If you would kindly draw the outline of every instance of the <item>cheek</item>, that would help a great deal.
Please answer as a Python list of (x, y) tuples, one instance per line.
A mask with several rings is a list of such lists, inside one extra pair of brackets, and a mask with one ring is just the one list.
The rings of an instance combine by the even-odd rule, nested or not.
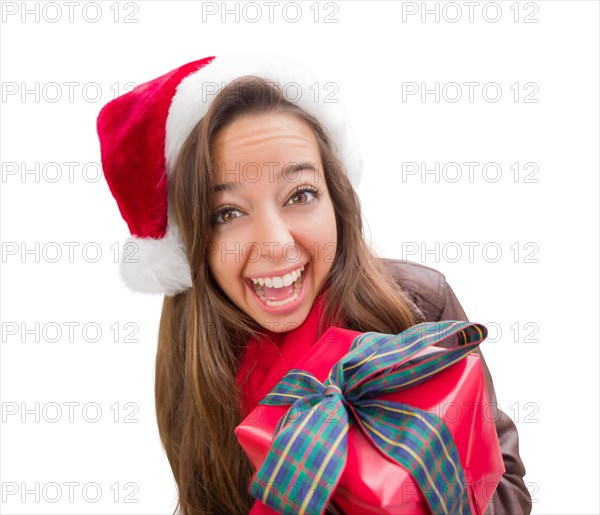
[(332, 206), (323, 216), (319, 221), (319, 223), (314, 225), (310, 233), (311, 239), (314, 243), (312, 248), (318, 248), (318, 255), (316, 251), (313, 257), (317, 261), (317, 265), (321, 273), (327, 273), (332, 266), (336, 254), (337, 242), (337, 232), (335, 215)]

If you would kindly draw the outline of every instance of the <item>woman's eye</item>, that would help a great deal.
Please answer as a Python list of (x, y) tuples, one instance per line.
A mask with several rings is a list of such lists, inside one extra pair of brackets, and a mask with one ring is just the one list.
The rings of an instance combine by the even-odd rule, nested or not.
[(311, 188), (304, 188), (295, 192), (292, 196), (290, 200), (298, 199), (302, 199), (300, 203), (303, 204), (310, 202), (314, 198), (318, 198), (318, 192)]
[(232, 220), (240, 216), (225, 216), (232, 213), (239, 212), (236, 208), (226, 207), (216, 212), (211, 218), (211, 224), (216, 225), (227, 223)]

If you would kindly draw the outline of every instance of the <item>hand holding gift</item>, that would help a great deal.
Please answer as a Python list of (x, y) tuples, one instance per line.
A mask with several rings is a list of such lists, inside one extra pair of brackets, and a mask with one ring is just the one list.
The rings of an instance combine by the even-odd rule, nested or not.
[[(418, 324), (397, 335), (370, 332), (362, 333), (331, 327), (300, 362), (275, 387), (236, 429), (238, 439), (256, 468), (250, 491), (260, 502), (280, 513), (324, 513), (326, 509), (333, 511), (374, 513), (483, 513), (504, 471), (504, 467), (493, 419), (486, 418), (489, 402), (478, 355), (470, 355), (487, 335), (486, 326), (467, 322), (445, 321)], [(451, 349), (438, 348), (433, 345), (449, 338), (455, 343)]]

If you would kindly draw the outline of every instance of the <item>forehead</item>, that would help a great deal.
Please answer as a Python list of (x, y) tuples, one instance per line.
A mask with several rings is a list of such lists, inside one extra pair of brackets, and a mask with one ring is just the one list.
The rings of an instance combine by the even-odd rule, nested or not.
[(213, 158), (217, 163), (234, 159), (243, 159), (247, 157), (255, 157), (263, 154), (265, 158), (270, 154), (284, 154), (288, 156), (295, 153), (306, 154), (305, 157), (318, 152), (318, 145), (315, 135), (306, 122), (289, 113), (270, 113), (258, 115), (246, 115), (239, 117), (222, 129), (214, 136), (211, 147), (211, 151)]

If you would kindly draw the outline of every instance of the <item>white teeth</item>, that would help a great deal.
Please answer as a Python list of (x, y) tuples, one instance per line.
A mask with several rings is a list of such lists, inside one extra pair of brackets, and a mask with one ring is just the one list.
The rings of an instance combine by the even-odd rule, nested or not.
[(271, 301), (266, 298), (263, 291), (262, 287), (255, 282), (254, 287), (255, 292), (262, 302), (269, 306), (281, 306), (287, 304), (296, 300), (297, 299), (302, 288), (303, 278), (299, 277), (295, 282), (294, 287), (294, 291), (292, 295), (287, 299), (280, 301)]
[(270, 288), (279, 288), (291, 285), (294, 282), (299, 278), (304, 270), (304, 265), (298, 269), (281, 277), (268, 277), (264, 278), (252, 279), (254, 285), (266, 286)]

